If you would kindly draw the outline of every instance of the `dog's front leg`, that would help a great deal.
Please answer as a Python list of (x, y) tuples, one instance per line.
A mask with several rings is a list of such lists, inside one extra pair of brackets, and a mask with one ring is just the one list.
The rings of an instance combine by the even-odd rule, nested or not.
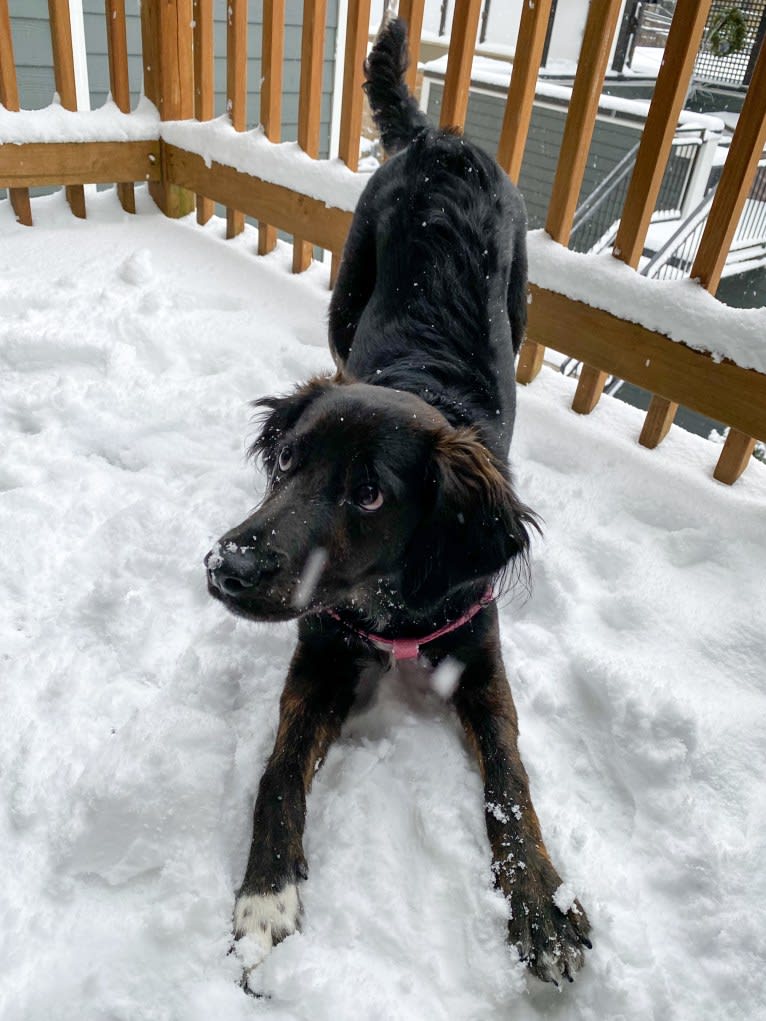
[(341, 637), (303, 636), (296, 648), (281, 698), (279, 724), (275, 745), (260, 783), (254, 813), (252, 843), (244, 879), (235, 904), (234, 921), (235, 937), (253, 936), (264, 953), (298, 928), (301, 910), (297, 883), (307, 877), (307, 866), (303, 850), (306, 799), (315, 771), (330, 745), (337, 737), (353, 701), (357, 678), (356, 661)]
[(486, 823), (491, 846), (495, 881), (510, 905), (509, 940), (539, 979), (558, 983), (563, 978), (570, 980), (584, 962), (583, 946), (591, 947), (588, 937), (590, 925), (584, 910), (576, 899), (570, 906), (563, 902), (562, 881), (549, 857), (531, 800), (527, 775), (519, 754), (517, 715), (499, 651), (499, 637), (496, 619), (479, 647), (472, 649), (453, 699), (469, 741), (476, 753), (484, 783)]

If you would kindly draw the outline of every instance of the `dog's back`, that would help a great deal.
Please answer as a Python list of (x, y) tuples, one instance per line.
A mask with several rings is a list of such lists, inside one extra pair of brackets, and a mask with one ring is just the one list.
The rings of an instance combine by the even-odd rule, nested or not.
[(330, 335), (337, 359), (358, 379), (414, 392), (436, 406), (455, 424), (477, 425), (487, 445), (501, 456), (507, 455), (514, 417), (514, 356), (522, 340), (526, 322), (526, 216), (521, 196), (495, 161), (456, 131), (433, 129), (404, 84), (406, 64), (406, 29), (397, 19), (387, 25), (368, 58), (366, 90), (384, 147), (391, 158), (376, 172), (360, 201), (344, 255), (344, 264), (330, 309)]

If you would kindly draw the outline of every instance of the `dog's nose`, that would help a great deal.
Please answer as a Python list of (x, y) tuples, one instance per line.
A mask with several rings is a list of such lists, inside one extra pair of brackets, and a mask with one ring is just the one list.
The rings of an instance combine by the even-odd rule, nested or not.
[(220, 591), (231, 598), (237, 598), (247, 594), (250, 589), (274, 576), (279, 571), (279, 558), (275, 552), (268, 550), (258, 550), (253, 546), (239, 546), (231, 542), (225, 547), (218, 546), (209, 552), (204, 560), (210, 583)]

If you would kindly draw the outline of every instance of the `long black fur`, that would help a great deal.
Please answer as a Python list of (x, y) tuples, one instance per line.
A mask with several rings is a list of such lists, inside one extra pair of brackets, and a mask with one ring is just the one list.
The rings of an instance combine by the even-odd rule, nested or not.
[(519, 351), (526, 327), (526, 211), (519, 192), (491, 157), (454, 130), (438, 130), (430, 126), (405, 87), (406, 29), (398, 18), (385, 27), (366, 63), (367, 94), (387, 152), (394, 155), (375, 173), (361, 198), (347, 242), (330, 309), (330, 340), (337, 362), (359, 381), (411, 391), (436, 407), (455, 425), (473, 425), (489, 448), (501, 459), (507, 459), (515, 411), (514, 355)]
[[(367, 62), (367, 92), (389, 159), (372, 177), (357, 207), (330, 307), (330, 345), (340, 372), (311, 380), (290, 394), (257, 402), (266, 419), (253, 449), (268, 469), (269, 484), (262, 506), (221, 538), (206, 559), (209, 593), (240, 617), (273, 621), (299, 618), (298, 641), (280, 703), (280, 720), (274, 749), (258, 789), (250, 854), (235, 910), (235, 935), (263, 941), (266, 949), (299, 926), (297, 887), (308, 875), (303, 843), (307, 795), (315, 771), (338, 735), (360, 684), (382, 677), (390, 661), (369, 631), (390, 640), (423, 638), (419, 668), (432, 671), (448, 660), (461, 666), (452, 700), (481, 770), (494, 881), (510, 904), (508, 939), (535, 974), (545, 981), (571, 980), (590, 945), (588, 919), (579, 902), (563, 913), (554, 898), (562, 882), (545, 848), (518, 748), (518, 720), (502, 662), (497, 606), (486, 600), (487, 590), (524, 567), (535, 517), (514, 492), (507, 460), (515, 413), (514, 356), (522, 342), (526, 321), (526, 219), (522, 198), (496, 163), (457, 132), (434, 129), (405, 88), (406, 30), (397, 19), (383, 30)], [(321, 565), (309, 593), (302, 595), (306, 570), (321, 550)]]

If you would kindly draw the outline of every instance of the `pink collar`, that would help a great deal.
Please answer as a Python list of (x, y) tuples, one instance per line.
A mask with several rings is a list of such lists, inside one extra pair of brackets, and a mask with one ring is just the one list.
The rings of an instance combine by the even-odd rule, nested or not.
[(391, 639), (365, 631), (345, 621), (333, 610), (327, 611), (330, 616), (379, 648), (392, 654), (395, 661), (417, 659), (421, 646), (427, 644), (446, 634), (456, 630), (468, 622), (482, 609), (491, 603), (494, 598), (492, 590), (488, 589), (484, 596), (465, 613), (460, 618), (425, 636), (414, 638)]

